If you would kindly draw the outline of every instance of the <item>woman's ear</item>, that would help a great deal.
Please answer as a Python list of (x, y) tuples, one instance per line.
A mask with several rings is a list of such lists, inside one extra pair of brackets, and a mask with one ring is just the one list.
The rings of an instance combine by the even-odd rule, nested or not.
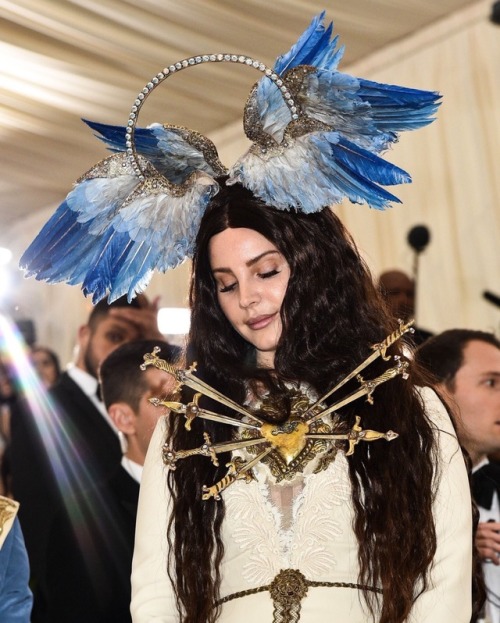
[(121, 402), (117, 403), (113, 403), (108, 409), (108, 413), (118, 430), (121, 431), (127, 435), (131, 435), (136, 433), (136, 416), (133, 410), (127, 403)]

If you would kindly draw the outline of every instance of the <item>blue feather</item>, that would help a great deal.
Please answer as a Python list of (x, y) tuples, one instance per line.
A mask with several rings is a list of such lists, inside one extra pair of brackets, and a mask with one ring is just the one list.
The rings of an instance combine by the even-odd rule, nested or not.
[[(363, 178), (375, 183), (385, 185), (393, 185), (411, 182), (411, 177), (406, 171), (386, 161), (369, 151), (365, 150), (340, 137), (337, 143), (331, 143), (331, 153), (335, 160), (338, 164), (342, 163), (351, 171), (357, 174)], [(320, 134), (320, 140), (328, 139), (328, 133)], [(313, 142), (317, 140), (314, 136), (311, 139)]]
[[(344, 54), (344, 47), (337, 48), (338, 36), (331, 39), (334, 24), (330, 23), (326, 29), (323, 23), (325, 11), (314, 17), (309, 26), (287, 53), (280, 56), (276, 59), (273, 70), (282, 75), (292, 68), (301, 65), (310, 65), (332, 71), (336, 69)], [(261, 122), (265, 131), (272, 135), (276, 135), (280, 142), (284, 128), (292, 119), (288, 108), (284, 103), (282, 95), (275, 84), (266, 77), (259, 81), (256, 94), (256, 98), (259, 106)]]
[[(154, 269), (166, 270), (180, 264), (192, 250), (196, 230), (204, 210), (211, 197), (217, 192), (218, 186), (212, 178), (199, 174), (185, 194), (178, 197), (170, 195), (168, 187), (157, 181), (157, 194), (140, 192), (140, 182), (127, 167), (122, 169), (120, 162), (128, 162), (121, 156), (112, 156), (99, 167), (91, 169), (72, 190), (23, 255), (21, 265), (28, 274), (52, 283), (63, 281), (73, 285), (81, 283), (84, 294), (92, 296), (94, 303), (109, 294), (110, 300), (126, 294), (129, 298), (146, 287)], [(110, 177), (98, 177), (104, 171), (110, 171)]]
[[(182, 184), (194, 171), (202, 171), (213, 177), (223, 175), (226, 171), (216, 155), (214, 162), (208, 162), (202, 152), (186, 141), (182, 135), (183, 129), (167, 126), (156, 123), (146, 128), (136, 127), (134, 134), (134, 142), (137, 153), (147, 159), (157, 170), (161, 174), (173, 184)], [(96, 136), (105, 143), (114, 152), (126, 152), (126, 132), (124, 126), (109, 125), (83, 119), (86, 124), (97, 132)], [(216, 147), (212, 145), (214, 153), (217, 154)]]
[[(151, 247), (143, 243), (137, 243), (130, 238), (127, 233), (118, 233), (114, 230), (112, 237), (106, 245), (102, 247), (100, 256), (94, 259), (92, 270), (87, 273), (82, 284), (82, 289), (86, 295), (92, 294), (94, 303), (108, 294), (110, 302), (126, 294), (131, 298), (145, 287), (151, 275), (151, 271), (156, 267), (155, 261), (157, 257), (152, 256), (150, 266), (143, 266), (144, 260), (137, 261), (138, 251), (142, 248), (143, 252), (151, 253)], [(130, 282), (139, 283), (144, 283), (144, 287), (130, 292)]]
[(323, 22), (325, 15), (324, 11), (313, 18), (309, 26), (287, 53), (279, 56), (276, 60), (274, 66), (274, 70), (281, 75), (293, 67), (300, 65), (309, 65), (323, 68), (331, 70), (335, 70), (343, 55), (344, 50), (343, 46), (337, 50), (338, 36), (331, 39), (333, 28), (332, 22), (325, 28)]
[[(288, 53), (278, 57), (274, 69), (283, 76), (286, 83), (286, 72), (300, 64), (316, 67), (316, 72), (304, 74), (302, 86), (294, 98), (303, 114), (328, 126), (335, 132), (340, 132), (347, 140), (375, 153), (382, 152), (398, 139), (398, 132), (420, 128), (430, 123), (441, 101), (438, 93), (379, 83), (354, 77), (336, 70), (343, 53), (343, 48), (337, 48), (338, 36), (332, 37), (332, 24), (324, 26), (324, 12), (314, 18), (309, 26)], [(258, 109), (262, 130), (271, 135), (280, 144), (283, 140), (286, 129), (291, 120), (291, 114), (275, 84), (264, 78), (259, 82), (258, 87), (249, 105)]]

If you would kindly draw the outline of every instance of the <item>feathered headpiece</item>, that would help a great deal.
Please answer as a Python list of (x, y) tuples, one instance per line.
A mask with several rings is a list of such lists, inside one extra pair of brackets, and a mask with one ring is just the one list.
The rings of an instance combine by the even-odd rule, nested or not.
[[(163, 69), (141, 91), (134, 102), (126, 128), (85, 121), (114, 153), (84, 174), (23, 255), (20, 263), (27, 275), (51, 282), (81, 283), (84, 294), (92, 294), (94, 303), (109, 294), (110, 301), (127, 293), (129, 299), (146, 287), (154, 270), (167, 271), (192, 256), (195, 238), (205, 207), (219, 190), (218, 177), (228, 176), (226, 184), (240, 183), (270, 206), (282, 210), (297, 209), (309, 214), (346, 198), (381, 210), (399, 200), (381, 186), (410, 182), (409, 174), (378, 156), (396, 140), (398, 132), (422, 127), (430, 123), (439, 104), (440, 94), (367, 81), (336, 71), (344, 49), (337, 47), (338, 36), (332, 37), (332, 24), (325, 28), (323, 13), (316, 17), (289, 52), (277, 58), (273, 69), (247, 56), (219, 53), (188, 58)], [(149, 93), (174, 73), (209, 62), (230, 62), (244, 64), (265, 74), (253, 88), (244, 110), (244, 131), (253, 144), (228, 171), (222, 164), (213, 143), (203, 135), (183, 127), (155, 123), (145, 128), (136, 127), (139, 113)]]

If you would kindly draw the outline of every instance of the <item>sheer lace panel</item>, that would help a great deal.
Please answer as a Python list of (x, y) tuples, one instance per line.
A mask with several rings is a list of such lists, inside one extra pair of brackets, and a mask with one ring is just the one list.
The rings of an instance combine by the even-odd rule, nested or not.
[(279, 527), (281, 531), (289, 531), (293, 524), (293, 510), (295, 502), (302, 493), (304, 488), (304, 483), (303, 479), (293, 484), (277, 485), (273, 484), (269, 484), (269, 500), (278, 512), (281, 519), (281, 524)]

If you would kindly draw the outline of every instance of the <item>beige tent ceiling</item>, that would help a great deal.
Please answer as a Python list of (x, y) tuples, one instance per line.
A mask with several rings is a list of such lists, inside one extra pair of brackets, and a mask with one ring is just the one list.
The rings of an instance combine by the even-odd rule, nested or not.
[[(104, 149), (80, 120), (84, 117), (109, 123), (124, 124), (137, 93), (148, 80), (166, 65), (194, 54), (233, 51), (255, 57), (270, 65), (279, 53), (287, 50), (314, 15), (325, 8), (346, 46), (344, 67), (474, 2), (470, 0), (342, 0), (323, 2), (312, 0), (145, 0), (139, 2), (121, 0), (0, 0), (0, 222), (3, 230), (36, 211), (61, 202), (76, 178), (105, 154)], [(153, 95), (144, 112), (144, 122), (158, 121), (184, 124), (209, 134), (240, 118), (249, 88), (258, 76), (238, 68), (210, 64), (172, 79)]]

